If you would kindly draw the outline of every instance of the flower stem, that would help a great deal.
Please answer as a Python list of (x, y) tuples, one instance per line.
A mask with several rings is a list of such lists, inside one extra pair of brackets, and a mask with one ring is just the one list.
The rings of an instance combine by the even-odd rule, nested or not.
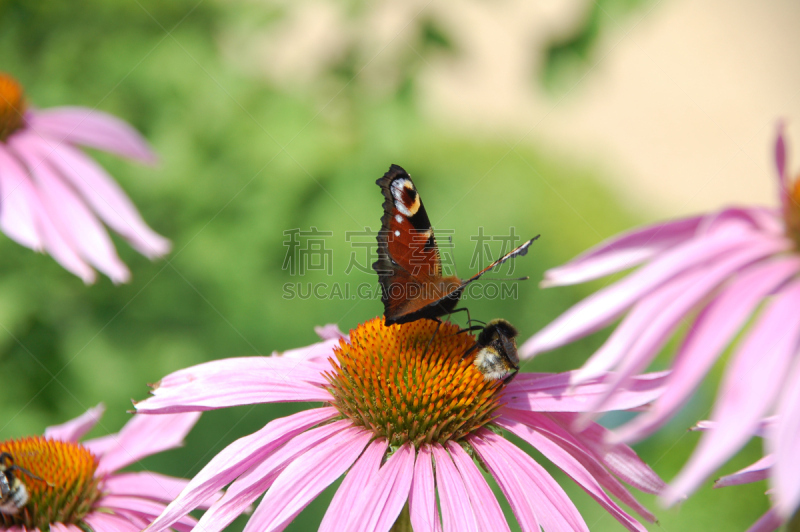
[(390, 531), (391, 532), (413, 532), (410, 519), (409, 507), (407, 502), (404, 507)]

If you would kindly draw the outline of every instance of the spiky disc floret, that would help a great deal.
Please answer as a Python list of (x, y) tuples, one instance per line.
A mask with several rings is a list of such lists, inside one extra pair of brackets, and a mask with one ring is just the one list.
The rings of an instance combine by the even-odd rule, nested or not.
[(29, 529), (48, 530), (50, 523), (78, 524), (100, 497), (99, 480), (94, 477), (98, 463), (97, 459), (89, 450), (77, 443), (57, 441), (38, 436), (0, 442), (0, 452), (6, 452), (12, 457), (14, 465), (24, 469), (15, 471), (14, 475), (22, 481), (30, 497), (28, 503), (16, 514), (0, 514), (3, 523), (6, 527), (22, 525)]
[(24, 116), (26, 105), (23, 88), (14, 78), (4, 72), (0, 72), (0, 141), (4, 141), (9, 135), (21, 127), (24, 122)]
[(502, 384), (497, 381), (488, 381), (472, 364), (472, 357), (462, 357), (476, 342), (470, 334), (458, 334), (458, 326), (446, 322), (442, 324), (426, 351), (437, 324), (427, 319), (386, 327), (382, 317), (368, 321), (350, 332), (350, 343), (343, 340), (334, 350), (335, 360), (330, 358), (333, 368), (326, 376), (334, 399), (333, 404), (343, 416), (385, 438), (395, 447), (409, 441), (418, 447), (424, 443), (457, 441), (491, 421), (500, 404), (498, 399)]

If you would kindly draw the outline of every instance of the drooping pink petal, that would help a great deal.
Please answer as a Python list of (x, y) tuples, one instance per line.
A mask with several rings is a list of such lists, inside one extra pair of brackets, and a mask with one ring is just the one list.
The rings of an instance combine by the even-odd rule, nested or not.
[[(642, 532), (647, 532), (645, 527), (616, 504), (605, 492), (597, 480), (581, 463), (559, 446), (538, 432), (523, 424), (507, 417), (501, 416), (494, 421), (497, 425), (510, 431), (529, 443), (549, 460), (563, 471), (570, 477), (628, 530)], [(649, 514), (650, 519), (654, 520), (653, 515)]]
[[(297, 435), (261, 462), (244, 473), (229, 486), (222, 497), (214, 502), (198, 523), (200, 529), (208, 532), (224, 530), (233, 520), (248, 509), (252, 503), (267, 490), (290, 463), (302, 458), (304, 454), (318, 447), (335, 445), (342, 438), (342, 433), (350, 433), (353, 426), (349, 420), (339, 420), (309, 430)], [(333, 439), (336, 435), (339, 440)]]
[[(116, 495), (139, 497), (169, 502), (175, 499), (188, 484), (188, 480), (146, 471), (140, 472), (124, 473), (111, 475), (105, 479), (104, 486), (107, 491)], [(213, 497), (211, 497), (208, 504), (199, 505), (201, 509), (208, 507)], [(218, 496), (223, 495), (219, 492)]]
[[(593, 448), (587, 445), (579, 439), (581, 434), (575, 435), (546, 414), (505, 409), (496, 422), (502, 427), (504, 422), (510, 422), (523, 424), (533, 431), (557, 445), (579, 462), (591, 476), (613, 495), (632, 508), (650, 522), (655, 521), (655, 516), (636, 500), (633, 496), (617, 478), (613, 476), (606, 465), (602, 462)], [(658, 476), (637, 457), (634, 461), (621, 453), (617, 453), (626, 464), (628, 469), (633, 469), (638, 472), (644, 465), (647, 481), (638, 483), (650, 486), (656, 484), (662, 490), (665, 485)], [(533, 441), (521, 436), (538, 449), (539, 448)], [(636, 456), (632, 450), (628, 449), (631, 455)], [(542, 451), (548, 458), (548, 454)], [(557, 461), (552, 461), (558, 465)]]
[(332, 406), (302, 411), (287, 417), (274, 420), (257, 432), (234, 441), (209, 461), (206, 465), (188, 484), (181, 493), (150, 526), (149, 532), (158, 532), (166, 529), (173, 523), (214, 496), (218, 491), (253, 466), (258, 464), (273, 452), (295, 436), (316, 425), (340, 415)]
[(97, 469), (97, 475), (106, 474), (120, 469), (145, 457), (170, 449), (181, 446), (184, 438), (200, 417), (200, 413), (188, 413), (184, 414), (155, 416), (139, 415), (134, 416), (123, 428), (117, 436), (117, 445), (108, 449), (106, 453), (100, 457)]
[(249, 520), (245, 528), (245, 532), (259, 531), (266, 532), (284, 529), (287, 524), (321, 492), (345, 472), (355, 461), (371, 439), (372, 433), (362, 429), (353, 427), (333, 436), (325, 445), (318, 446), (303, 454), (302, 458), (291, 463), (277, 478)]
[(800, 270), (800, 259), (789, 258), (757, 265), (746, 271), (712, 301), (700, 314), (676, 355), (664, 393), (655, 401), (652, 407), (615, 431), (616, 438), (611, 441), (637, 441), (649, 435), (668, 419), (672, 417), (686, 401), (716, 360), (762, 300), (770, 293)]
[(142, 528), (128, 518), (108, 513), (98, 512), (95, 511), (88, 514), (84, 517), (84, 521), (95, 531), (133, 532), (141, 532)]
[[(549, 531), (588, 530), (580, 515), (558, 485), (554, 481), (548, 482), (543, 478), (550, 476), (538, 472), (532, 467), (524, 467), (534, 463), (533, 459), (518, 449), (508, 441), (495, 435), (488, 430), (482, 429), (466, 438), (497, 482), (510, 504), (523, 531), (539, 532), (540, 525)], [(534, 468), (541, 468), (536, 463)]]
[(778, 181), (779, 196), (781, 200), (781, 204), (785, 208), (788, 206), (790, 199), (788, 191), (789, 187), (788, 178), (786, 172), (786, 146), (784, 138), (785, 124), (781, 120), (777, 125), (775, 145), (775, 162)]
[[(642, 299), (627, 316), (604, 345), (579, 372), (576, 383), (584, 381), (613, 367), (606, 364), (592, 366), (592, 358), (605, 358), (617, 363), (615, 379), (609, 385), (609, 396), (618, 384), (637, 372), (644, 370), (688, 313), (729, 276), (752, 262), (784, 250), (791, 246), (787, 239), (768, 239), (731, 253), (708, 265), (678, 276)], [(595, 410), (602, 402), (601, 398), (590, 410)]]
[(407, 443), (401, 446), (387, 461), (366, 487), (354, 505), (346, 530), (354, 532), (388, 532), (395, 522), (408, 498), (414, 471), (414, 447)]
[(464, 482), (446, 450), (438, 443), (433, 443), (432, 449), (435, 462), (436, 482), (437, 490), (442, 511), (443, 528), (444, 532), (478, 531), (478, 525), (473, 512)]
[[(147, 499), (132, 497), (122, 497), (114, 495), (106, 495), (97, 501), (96, 506), (102, 509), (107, 510), (114, 514), (127, 518), (141, 528), (146, 527), (164, 508), (164, 504)], [(189, 532), (197, 523), (196, 519), (190, 516), (185, 516), (171, 526), (179, 532)]]
[(90, 263), (116, 283), (127, 282), (130, 277), (130, 273), (125, 265), (118, 257), (112, 242), (104, 228), (73, 190), (63, 182), (61, 177), (54, 171), (49, 162), (42, 159), (37, 153), (35, 147), (36, 138), (30, 133), (22, 132), (8, 138), (8, 145), (24, 161), (37, 183), (40, 195), (49, 213), (66, 240)]
[(24, 168), (9, 154), (4, 146), (0, 143), (0, 228), (12, 239), (25, 246), (41, 252), (45, 248), (35, 222), (37, 217), (33, 211), (39, 207), (38, 198)]
[(364, 452), (349, 471), (333, 498), (320, 525), (318, 532), (337, 532), (344, 529), (350, 516), (352, 505), (362, 491), (379, 471), (381, 462), (389, 443), (384, 439), (377, 439), (369, 444)]
[(520, 349), (520, 358), (529, 358), (541, 352), (554, 349), (605, 327), (616, 319), (638, 300), (673, 277), (728, 252), (755, 244), (764, 240), (764, 235), (735, 226), (724, 230), (720, 229), (702, 238), (693, 239), (673, 247), (649, 263), (616, 283), (591, 295), (568, 310), (524, 343)]
[(726, 372), (711, 419), (719, 424), (716, 429), (705, 434), (688, 463), (666, 492), (664, 498), (665, 504), (672, 504), (695, 489), (701, 482), (734, 453), (750, 438), (761, 418), (774, 401), (786, 374), (792, 356), (796, 353), (798, 339), (800, 335), (800, 315), (795, 310), (800, 307), (800, 282), (794, 282), (785, 289), (771, 302), (747, 337), (739, 346)]
[(107, 225), (126, 239), (139, 252), (151, 259), (162, 256), (170, 251), (171, 245), (167, 239), (157, 234), (145, 223), (135, 206), (122, 189), (104, 169), (90, 158), (78, 150), (69, 146), (50, 143), (35, 144), (40, 157), (46, 157)]
[[(765, 437), (768, 431), (772, 430), (777, 422), (777, 416), (768, 416), (761, 419), (753, 432), (753, 436)], [(689, 430), (694, 431), (704, 431), (713, 430), (718, 426), (717, 422), (709, 420), (702, 420), (697, 422), (694, 426), (690, 427)]]
[(714, 488), (727, 487), (755, 482), (769, 478), (770, 469), (775, 463), (775, 455), (769, 454), (760, 459), (756, 462), (732, 474), (724, 476), (715, 481)]
[[(780, 516), (788, 520), (797, 510), (800, 505), (800, 458), (797, 453), (800, 448), (800, 356), (800, 343), (796, 342), (793, 355), (795, 359), (794, 366), (787, 379), (778, 402), (777, 415), (778, 421), (772, 429), (768, 431), (765, 443), (768, 452), (774, 454), (776, 465), (770, 476), (770, 484), (774, 490), (774, 504)], [(800, 307), (800, 297), (796, 300), (795, 313)]]
[(576, 284), (599, 278), (637, 265), (655, 256), (659, 253), (693, 237), (702, 219), (701, 215), (628, 231), (603, 242), (578, 256), (562, 266), (546, 271), (541, 286), (546, 287)]
[[(505, 388), (504, 399), (509, 408), (546, 412), (584, 412), (590, 404), (606, 392), (606, 383), (613, 374), (612, 372), (581, 385), (571, 386), (570, 382), (575, 371), (543, 376), (521, 373)], [(625, 386), (617, 391), (611, 400), (604, 405), (605, 410), (623, 410), (637, 408), (654, 400), (661, 394), (669, 372), (657, 372), (637, 376), (628, 381)]]
[(58, 141), (87, 146), (151, 164), (155, 163), (157, 159), (147, 142), (140, 134), (127, 123), (108, 113), (87, 108), (64, 106), (50, 109), (30, 111), (26, 116), (27, 125), (38, 133)]
[(150, 398), (135, 404), (137, 412), (154, 413), (170, 413), (213, 409), (237, 405), (276, 402), (331, 401), (330, 392), (318, 385), (326, 382), (320, 371), (320, 366), (308, 361), (278, 357), (239, 357), (212, 361), (180, 370), (164, 377), (153, 390)]
[[(661, 493), (665, 487), (664, 481), (629, 447), (623, 444), (609, 444), (609, 440), (613, 433), (607, 429), (596, 423), (592, 423), (579, 433), (571, 433), (612, 473), (628, 484), (646, 493), (657, 494)], [(574, 424), (579, 415), (574, 413), (548, 413), (547, 415), (568, 431)]]
[(478, 531), (491, 530), (496, 532), (509, 531), (509, 527), (498, 502), (489, 486), (481, 473), (476, 467), (472, 458), (462, 449), (460, 445), (452, 441), (448, 441), (446, 447), (460, 474), (469, 497), (471, 505), (477, 521)]
[(44, 436), (49, 439), (71, 442), (76, 442), (88, 432), (97, 423), (104, 413), (105, 407), (101, 402), (97, 407), (91, 408), (79, 417), (62, 424), (48, 427), (45, 431)]
[(778, 529), (783, 523), (783, 521), (778, 514), (777, 509), (773, 508), (767, 512), (755, 523), (746, 532), (772, 532)]
[(441, 532), (442, 529), (436, 499), (436, 492), (432, 464), (432, 451), (430, 445), (424, 444), (418, 449), (414, 469), (414, 473), (408, 501), (410, 518), (414, 532)]

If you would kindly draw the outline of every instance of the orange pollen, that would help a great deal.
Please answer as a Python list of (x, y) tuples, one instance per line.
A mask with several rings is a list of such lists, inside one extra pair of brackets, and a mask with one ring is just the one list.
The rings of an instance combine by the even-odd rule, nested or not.
[(102, 495), (99, 486), (100, 480), (95, 478), (98, 461), (92, 453), (80, 444), (47, 439), (40, 436), (0, 442), (0, 453), (7, 453), (0, 467), (8, 480), (9, 475), (20, 482), (28, 495), (28, 502), (15, 513), (0, 513), (4, 527), (21, 526), (31, 529), (48, 530), (51, 523), (78, 524)]
[(329, 359), (334, 369), (326, 374), (330, 391), (334, 397), (333, 405), (345, 417), (388, 440), (393, 447), (410, 441), (417, 447), (424, 443), (457, 441), (491, 421), (499, 404), (502, 381), (489, 381), (472, 365), (473, 355), (463, 359), (464, 353), (476, 343), (472, 335), (463, 333), (458, 334), (459, 328), (448, 322), (442, 323), (435, 335), (436, 323), (427, 319), (399, 325), (385, 326), (383, 318), (379, 316), (350, 331), (350, 344), (343, 340), (334, 350), (335, 359)]
[(4, 72), (0, 72), (0, 141), (5, 141), (12, 133), (20, 128), (24, 126), (24, 114), (26, 109), (26, 105), (23, 88), (14, 78)]

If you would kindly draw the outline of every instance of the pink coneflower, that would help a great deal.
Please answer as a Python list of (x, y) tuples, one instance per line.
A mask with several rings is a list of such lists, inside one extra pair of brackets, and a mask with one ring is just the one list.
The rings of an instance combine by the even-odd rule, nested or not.
[[(11, 531), (78, 532), (89, 530), (96, 532), (135, 532), (146, 527), (187, 484), (187, 480), (149, 472), (120, 473), (119, 470), (147, 456), (180, 446), (184, 437), (197, 421), (199, 414), (193, 413), (164, 416), (134, 416), (119, 433), (81, 442), (80, 438), (97, 423), (104, 409), (100, 406), (65, 424), (48, 428), (43, 436), (28, 437), (0, 442), (0, 453), (5, 453), (1, 471), (11, 472), (12, 485), (19, 481), (26, 496), (19, 499), (20, 507), (16, 508), (14, 504), (5, 505), (0, 512), (0, 528)], [(190, 530), (197, 520), (186, 516), (173, 525), (176, 530)]]
[(718, 429), (705, 435), (685, 468), (664, 495), (669, 505), (689, 493), (748, 441), (763, 417), (775, 412), (781, 421), (767, 437), (767, 446), (774, 450), (776, 469), (772, 482), (779, 514), (786, 519), (800, 504), (800, 363), (798, 353), (800, 326), (800, 179), (790, 188), (785, 171), (785, 147), (781, 127), (775, 149), (782, 209), (732, 208), (707, 215), (660, 224), (624, 234), (545, 274), (545, 285), (563, 285), (582, 282), (646, 263), (630, 275), (580, 302), (527, 341), (519, 350), (523, 359), (560, 346), (606, 326), (625, 314), (624, 319), (605, 343), (574, 376), (575, 385), (611, 369), (618, 371), (606, 394), (587, 406), (587, 411), (602, 407), (617, 386), (622, 386), (647, 367), (673, 332), (686, 320), (692, 319), (691, 329), (676, 354), (664, 394), (650, 408), (617, 431), (616, 441), (633, 441), (650, 434), (681, 408), (717, 359), (762, 304), (766, 303), (731, 357), (711, 417)]
[(147, 226), (130, 200), (112, 178), (95, 162), (76, 146), (83, 145), (149, 163), (155, 162), (155, 156), (143, 138), (126, 123), (108, 114), (81, 107), (62, 107), (45, 110), (28, 109), (21, 85), (8, 74), (0, 72), (0, 229), (15, 241), (34, 250), (47, 252), (65, 268), (89, 284), (96, 280), (92, 265), (116, 283), (130, 279), (129, 271), (119, 258), (103, 223), (129, 241), (132, 246), (147, 257), (152, 258), (167, 254), (171, 244)]
[[(646, 530), (610, 498), (608, 492), (650, 521), (654, 517), (636, 501), (620, 480), (647, 492), (658, 492), (664, 484), (627, 446), (604, 446), (606, 429), (593, 423), (585, 433), (576, 434), (568, 427), (603, 386), (605, 375), (569, 391), (570, 374), (521, 374), (504, 389), (500, 381), (487, 381), (464, 354), (476, 340), (445, 322), (425, 353), (437, 323), (426, 320), (387, 327), (378, 317), (352, 330), (348, 339), (328, 340), (285, 356), (235, 358), (206, 363), (173, 373), (156, 385), (150, 398), (135, 405), (138, 412), (156, 414), (216, 409), (236, 405), (275, 402), (323, 402), (322, 406), (269, 422), (262, 430), (234, 442), (212, 459), (148, 530), (156, 532), (169, 526), (229, 483), (228, 491), (199, 520), (197, 530), (220, 531), (264, 494), (244, 530), (281, 530), (338, 477), (346, 475), (321, 523), (320, 531), (387, 531), (395, 524), (418, 531), (508, 531), (506, 520), (476, 461), (496, 479), (523, 530), (573, 531), (588, 530), (576, 507), (545, 469), (521, 449), (502, 436), (504, 430), (520, 436), (573, 479), (629, 530)], [(615, 395), (608, 409), (638, 408), (658, 395), (663, 375), (639, 376), (628, 389)]]

